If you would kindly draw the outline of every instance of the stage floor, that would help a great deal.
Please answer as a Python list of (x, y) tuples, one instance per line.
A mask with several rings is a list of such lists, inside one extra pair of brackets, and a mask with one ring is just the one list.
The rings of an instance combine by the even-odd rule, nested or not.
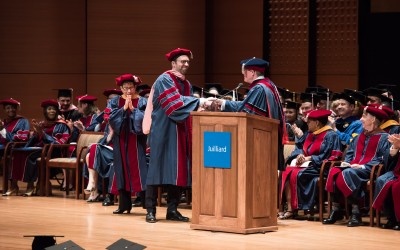
[[(203, 231), (190, 229), (190, 223), (171, 222), (165, 220), (166, 207), (159, 207), (157, 213), (158, 223), (150, 224), (145, 222), (145, 211), (141, 208), (134, 208), (130, 214), (115, 215), (111, 214), (118, 206), (103, 207), (100, 203), (88, 203), (82, 200), (74, 200), (72, 191), (69, 197), (65, 197), (64, 192), (56, 191), (53, 197), (24, 197), (18, 196), (0, 197), (0, 249), (30, 249), (33, 238), (25, 238), (24, 235), (62, 235), (64, 238), (57, 238), (58, 244), (71, 240), (85, 249), (103, 249), (122, 238), (147, 246), (147, 249), (239, 249), (373, 249), (398, 249), (397, 243), (400, 236), (400, 232), (366, 226), (354, 228), (349, 228), (345, 226), (346, 221), (333, 225), (323, 225), (319, 222), (292, 220), (278, 221), (278, 231), (261, 234), (242, 235), (230, 233)], [(180, 210), (183, 215), (191, 217), (190, 207), (181, 206)], [(368, 218), (363, 218), (366, 223)]]

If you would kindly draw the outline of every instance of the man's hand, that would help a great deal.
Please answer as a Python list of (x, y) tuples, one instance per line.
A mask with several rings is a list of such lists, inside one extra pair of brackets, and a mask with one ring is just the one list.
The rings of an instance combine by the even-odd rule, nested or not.
[(0, 129), (1, 131), (4, 127), (4, 122), (0, 120)]
[(303, 154), (299, 154), (296, 158), (296, 165), (299, 166), (303, 163), (305, 162), (305, 156)]
[(78, 120), (78, 121), (73, 122), (73, 124), (77, 129), (81, 131), (85, 130), (85, 128), (82, 122)]
[(221, 106), (223, 105), (224, 101), (225, 100), (217, 99), (210, 99), (209, 102), (210, 102), (208, 110), (213, 111), (221, 111)]
[(298, 127), (296, 126), (298, 125), (294, 124), (291, 126), (293, 132), (297, 138), (301, 138), (303, 135), (304, 134), (302, 130)]
[(207, 111), (217, 111), (213, 109), (214, 107), (212, 106), (216, 104), (213, 103), (220, 99), (218, 99), (214, 97), (210, 97), (208, 98), (200, 98), (200, 106), (199, 110), (202, 111), (206, 110)]
[(125, 101), (125, 103), (123, 109), (124, 107), (124, 111), (128, 110), (126, 109), (131, 109), (132, 105), (132, 102), (131, 95), (127, 95)]
[(351, 164), (350, 167), (354, 169), (360, 169), (364, 166), (363, 165), (355, 164)]
[(39, 135), (43, 133), (43, 125), (42, 127), (43, 123), (42, 122), (38, 122), (34, 119), (32, 119), (33, 130), (34, 134)]
[(106, 141), (109, 142), (112, 140), (113, 134), (114, 132), (111, 126), (109, 126), (109, 133), (107, 137)]
[(388, 136), (388, 140), (392, 145), (393, 143), (393, 148), (396, 149), (400, 149), (400, 134), (393, 134)]
[(332, 116), (328, 116), (328, 122), (330, 126), (331, 126), (334, 131), (336, 131), (336, 119), (331, 115)]

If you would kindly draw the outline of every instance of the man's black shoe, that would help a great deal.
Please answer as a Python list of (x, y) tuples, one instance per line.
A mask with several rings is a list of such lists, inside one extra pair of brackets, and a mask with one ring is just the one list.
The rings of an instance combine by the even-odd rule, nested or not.
[(111, 197), (107, 196), (104, 200), (102, 204), (104, 206), (110, 206), (114, 205), (114, 201), (109, 198)]
[(342, 211), (338, 210), (332, 210), (328, 218), (323, 220), (322, 223), (323, 224), (334, 224), (336, 221), (341, 220), (344, 218), (343, 213)]
[(156, 221), (155, 213), (151, 212), (148, 212), (146, 215), (146, 222), (151, 223), (155, 223)]
[(132, 203), (132, 207), (141, 207), (142, 206), (142, 202), (141, 197), (137, 197)]
[(383, 229), (393, 229), (397, 224), (396, 222), (392, 220), (388, 220), (386, 224), (382, 224), (381, 227)]
[(176, 211), (171, 211), (167, 212), (166, 219), (169, 220), (177, 221), (188, 222), (189, 220), (189, 218), (182, 215), (181, 215), (179, 211), (175, 210)]
[(397, 224), (393, 227), (393, 230), (400, 230), (400, 224), (399, 223), (395, 223)]
[(346, 226), (351, 227), (355, 227), (363, 225), (361, 217), (361, 214), (352, 214), (349, 221), (348, 220), (348, 225)]

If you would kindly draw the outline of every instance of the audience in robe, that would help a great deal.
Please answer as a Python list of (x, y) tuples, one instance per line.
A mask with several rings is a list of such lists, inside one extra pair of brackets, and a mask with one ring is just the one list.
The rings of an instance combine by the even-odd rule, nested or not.
[[(14, 149), (12, 153), (11, 172), (10, 176), (11, 184), (11, 190), (4, 195), (10, 195), (14, 193), (18, 193), (19, 188), (18, 185), (18, 181), (27, 182), (27, 189), (23, 196), (31, 196), (34, 192), (34, 182), (37, 181), (38, 175), (38, 169), (35, 163), (41, 154), (42, 148), (45, 144), (64, 144), (68, 142), (71, 133), (69, 128), (64, 120), (58, 118), (60, 114), (59, 106), (57, 100), (46, 100), (41, 103), (44, 119), (41, 121), (32, 120), (33, 132), (25, 147)], [(61, 151), (55, 151), (54, 156), (61, 156)]]

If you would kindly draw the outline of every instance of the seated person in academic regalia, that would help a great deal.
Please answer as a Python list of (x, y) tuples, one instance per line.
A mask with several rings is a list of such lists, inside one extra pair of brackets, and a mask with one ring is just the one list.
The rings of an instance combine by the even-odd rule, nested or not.
[(314, 93), (301, 93), (300, 96), (300, 104), (301, 102), (300, 110), (300, 114), (303, 115), (303, 113), (308, 111), (316, 109), (316, 107), (320, 99), (320, 97)]
[(379, 211), (384, 211), (388, 219), (387, 223), (380, 226), (385, 229), (389, 229), (400, 230), (400, 177), (400, 156), (399, 152), (400, 150), (400, 134), (394, 134), (388, 136), (388, 140), (392, 145), (390, 149), (390, 153), (391, 159), (389, 166), (389, 171), (382, 175), (377, 178), (375, 186), (373, 208)]
[(395, 112), (390, 108), (386, 106), (375, 104), (371, 104), (370, 106), (376, 107), (382, 109), (387, 114), (389, 118), (381, 124), (380, 128), (384, 130), (386, 132), (390, 134), (400, 134), (400, 126), (395, 117)]
[(395, 120), (399, 122), (400, 124), (400, 102), (398, 100), (394, 100), (393, 103), (393, 110), (395, 113)]
[[(320, 100), (320, 97), (314, 93), (301, 93), (300, 96), (300, 104), (299, 118), (305, 122), (303, 119), (307, 113), (313, 110), (315, 110), (317, 105)], [(295, 134), (296, 138), (296, 143), (302, 144), (305, 140), (303, 128), (297, 127), (296, 123), (292, 126), (292, 130)]]
[(76, 106), (72, 104), (72, 96), (73, 90), (74, 89), (71, 88), (67, 89), (58, 89), (58, 100), (61, 118), (68, 122), (70, 121), (72, 122), (77, 121), (80, 117), (80, 115)]
[[(95, 131), (96, 126), (98, 125), (98, 121), (96, 119), (98, 115), (99, 111), (97, 107), (94, 102), (98, 99), (94, 96), (85, 95), (83, 96), (77, 96), (76, 98), (78, 101), (78, 106), (77, 106), (80, 117), (77, 121), (71, 122), (67, 122), (72, 132), (69, 141), (74, 143), (77, 142), (81, 131)], [(72, 157), (76, 157), (76, 146), (69, 147), (69, 155)], [(63, 169), (64, 176), (64, 180), (63, 185), (61, 188), (62, 191), (65, 191), (66, 187), (65, 188), (66, 182), (66, 170)], [(70, 189), (72, 189), (74, 185), (70, 184)], [(74, 173), (72, 177), (73, 179), (75, 174)]]
[(367, 96), (368, 100), (368, 105), (373, 104), (385, 104), (387, 105), (391, 103), (392, 101), (390, 98), (383, 94), (385, 93), (384, 90), (383, 90), (376, 88), (371, 87), (371, 88), (366, 89), (363, 91), (366, 96)]
[[(65, 121), (58, 119), (59, 114), (59, 106), (57, 100), (46, 100), (41, 103), (41, 107), (43, 108), (44, 120), (40, 122), (32, 119), (33, 132), (31, 137), (25, 146), (26, 147), (13, 149), (12, 156), (13, 157), (12, 162), (10, 179), (11, 181), (11, 187), (10, 191), (3, 195), (10, 195), (14, 193), (18, 193), (19, 189), (17, 183), (19, 181), (28, 182), (27, 190), (23, 196), (32, 196), (34, 189), (34, 183), (37, 179), (38, 175), (38, 169), (35, 163), (41, 154), (42, 148), (45, 144), (64, 144), (68, 142), (70, 135), (70, 130)], [(60, 155), (59, 151), (54, 153), (54, 155)]]
[(299, 147), (296, 144), (296, 148), (288, 158), (286, 170), (282, 174), (282, 184), (281, 188), (282, 192), (281, 196), (285, 195), (288, 211), (277, 214), (279, 219), (287, 219), (293, 217), (297, 210), (309, 210), (313, 209), (318, 192), (317, 188), (317, 184), (320, 172), (320, 168), (325, 160), (339, 160), (341, 156), (339, 136), (333, 131), (331, 127), (327, 125), (328, 121), (328, 117), (332, 112), (328, 110), (315, 110), (307, 113), (306, 120), (307, 120), (308, 130), (304, 144)]
[[(99, 131), (104, 132), (105, 130), (106, 125), (108, 124), (108, 120), (106, 121), (105, 122), (104, 115), (104, 109), (96, 118), (97, 122), (97, 126), (95, 127), (95, 131)], [(103, 94), (106, 98), (106, 106), (111, 99), (118, 95), (122, 95), (122, 91), (119, 89), (105, 89), (103, 92)]]
[(140, 96), (146, 98), (148, 98), (150, 94), (151, 88), (149, 85), (145, 84), (140, 84), (137, 88), (137, 90)]
[(204, 89), (201, 87), (197, 87), (199, 86), (192, 85), (193, 93), (193, 97), (200, 98), (204, 97)]
[(308, 130), (307, 125), (303, 120), (299, 119), (299, 114), (298, 116), (300, 106), (301, 104), (296, 102), (288, 101), (286, 101), (284, 110), (285, 114), (287, 133), (288, 131), (288, 137), (289, 141), (295, 141), (296, 134), (295, 131), (296, 128), (300, 128), (303, 133), (301, 134), (303, 134)]
[[(17, 101), (11, 98), (12, 99), (0, 100), (0, 104), (4, 106), (3, 107), (7, 117), (0, 121), (0, 150), (3, 150), (8, 142), (17, 141), (23, 142), (28, 140), (29, 134), (29, 128), (30, 128), (28, 120), (18, 114), (18, 109), (20, 106), (20, 102)], [(0, 157), (4, 155), (1, 153)]]
[(382, 90), (382, 95), (383, 95), (391, 99), (395, 99), (394, 95), (397, 93), (398, 95), (398, 87), (397, 85), (389, 84), (380, 84), (376, 85), (376, 89), (377, 88), (381, 90)]
[(219, 98), (223, 89), (221, 84), (219, 83), (206, 83), (205, 86), (206, 91), (205, 91), (208, 95), (206, 96), (213, 97)]
[(277, 87), (277, 88), (282, 105), (285, 104), (286, 101), (291, 101), (295, 102), (296, 100), (296, 94), (295, 92), (291, 92), (290, 90), (285, 88)]
[[(84, 177), (89, 179), (88, 184), (84, 192), (90, 195), (87, 202), (94, 202), (99, 200), (100, 192), (102, 183), (98, 181), (98, 175), (105, 180), (105, 184), (107, 188), (107, 196), (103, 202), (103, 206), (107, 206), (114, 205), (114, 196), (110, 190), (110, 178), (112, 181), (114, 175), (113, 164), (113, 146), (112, 142), (113, 132), (108, 124), (108, 120), (111, 110), (110, 108), (106, 108), (96, 119), (97, 121), (96, 131), (100, 131), (105, 133), (103, 138), (97, 143), (89, 146), (84, 167)], [(114, 97), (122, 95), (122, 89), (106, 89), (103, 93), (106, 97), (107, 103)]]
[(367, 95), (366, 97), (363, 92), (351, 89), (344, 89), (343, 93), (344, 93), (349, 96), (355, 100), (355, 106), (353, 111), (353, 115), (357, 117), (359, 120), (362, 116), (363, 112), (363, 110), (359, 108), (362, 104), (363, 106), (367, 105), (368, 101)]
[(361, 120), (362, 124), (363, 132), (353, 139), (346, 152), (345, 158), (341, 165), (330, 169), (327, 179), (326, 190), (332, 194), (332, 209), (328, 218), (323, 220), (322, 224), (332, 224), (339, 220), (343, 219), (343, 202), (343, 198), (348, 200), (352, 207), (352, 214), (347, 225), (353, 227), (362, 225), (361, 216), (359, 205), (365, 196), (364, 188), (365, 184), (369, 181), (372, 167), (378, 164), (387, 164), (390, 145), (388, 141), (388, 134), (381, 129), (380, 126), (384, 120), (388, 119), (387, 114), (381, 109), (369, 106), (366, 106)]
[(340, 93), (333, 96), (333, 100), (337, 100), (338, 104), (336, 111), (336, 120), (331, 117), (329, 118), (330, 124), (334, 130), (339, 136), (342, 145), (342, 149), (349, 145), (352, 139), (356, 136), (360, 134), (363, 130), (361, 121), (354, 115), (355, 104), (356, 102), (354, 98), (344, 93)]
[(94, 102), (98, 99), (97, 98), (93, 96), (85, 95), (83, 96), (79, 96), (76, 98), (78, 101), (78, 113), (79, 111), (81, 117), (77, 120), (78, 121), (73, 122), (73, 132), (70, 138), (71, 143), (72, 142), (76, 142), (78, 139), (80, 131), (95, 131), (95, 129), (98, 123), (96, 119), (98, 115), (99, 111), (97, 107)]
[[(0, 103), (2, 105), (5, 112), (6, 116), (3, 120), (0, 120), (0, 160), (3, 156), (4, 152), (7, 143), (12, 142), (26, 142), (28, 139), (30, 126), (28, 120), (19, 115), (18, 114), (18, 109), (21, 103), (11, 98), (5, 100), (1, 100)], [(3, 190), (6, 194), (13, 190), (12, 189), (8, 190)], [(9, 165), (4, 165), (1, 167), (5, 168)]]
[(385, 96), (383, 100), (382, 104), (390, 108), (394, 111), (395, 115), (393, 119), (400, 123), (400, 102), (398, 101), (400, 92), (399, 93), (399, 89), (397, 85), (387, 84), (379, 84), (375, 87), (382, 91), (380, 95)]
[(315, 104), (315, 109), (321, 110), (322, 109), (328, 109), (329, 101), (331, 96), (331, 92), (326, 88), (321, 86), (317, 86), (315, 87), (307, 87), (305, 91), (305, 93), (312, 93), (319, 97), (317, 99), (318, 101), (316, 105)]
[(233, 99), (233, 93), (232, 91), (227, 89), (223, 89), (221, 92), (222, 99), (232, 101)]

